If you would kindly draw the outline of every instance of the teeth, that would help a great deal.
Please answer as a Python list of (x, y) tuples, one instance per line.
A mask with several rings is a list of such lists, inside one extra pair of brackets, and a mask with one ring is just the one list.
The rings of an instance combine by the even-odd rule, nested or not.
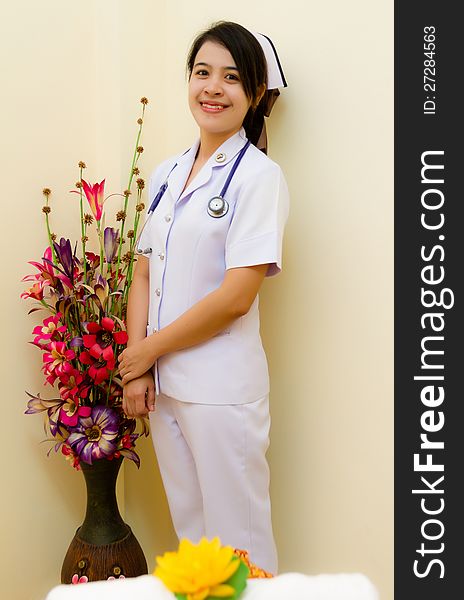
[(220, 105), (214, 105), (206, 103), (202, 103), (202, 106), (208, 108), (208, 109), (217, 110), (219, 111), (224, 109), (224, 106)]

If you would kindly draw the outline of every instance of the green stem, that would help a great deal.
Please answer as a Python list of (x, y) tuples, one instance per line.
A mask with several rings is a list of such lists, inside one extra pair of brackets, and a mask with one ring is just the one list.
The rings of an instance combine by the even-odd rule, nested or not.
[[(111, 385), (114, 374), (113, 370), (112, 372), (111, 370), (108, 384), (108, 386), (106, 398), (106, 406), (109, 406), (109, 402)], [(115, 352), (115, 357), (119, 356), (118, 355), (116, 351)], [(116, 348), (118, 347), (117, 345)]]
[(104, 274), (104, 265), (103, 244), (103, 240), (100, 221), (97, 221), (97, 230), (100, 248), (100, 272), (103, 278)]
[[(142, 131), (144, 114), (145, 110), (145, 105), (143, 105), (142, 112), (141, 121), (137, 135), (131, 166), (128, 185), (126, 189), (130, 191), (134, 174), (134, 170), (140, 154), (137, 150), (140, 140)], [(116, 266), (115, 281), (117, 286), (120, 271), (124, 231), (125, 227), (125, 220), (127, 216), (127, 209), (129, 196), (125, 194), (124, 208), (123, 208), (125, 216), (124, 220), (122, 222), (120, 233), (120, 241), (117, 258)], [(122, 314), (122, 306), (125, 298), (127, 298), (127, 280), (123, 296), (123, 302), (121, 302), (119, 318)], [(111, 313), (114, 309), (114, 298), (111, 305)]]
[(83, 170), (80, 166), (80, 173), (79, 180), (81, 185), (80, 190), (80, 205), (81, 227), (82, 243), (83, 263), (84, 283), (87, 284), (86, 256), (85, 251), (86, 253), (86, 244), (85, 239), (86, 233), (86, 229), (84, 217), (83, 203), (82, 180), (82, 174)]
[[(145, 106), (143, 104), (142, 115), (142, 123), (140, 124), (134, 149), (133, 157), (130, 170), (129, 182), (127, 188), (129, 192), (131, 187), (134, 174), (134, 169), (138, 160), (139, 156), (137, 149), (138, 148), (142, 130)], [(118, 251), (118, 257), (116, 267), (116, 281), (118, 281), (119, 272), (121, 260), (122, 246), (121, 242)], [(125, 219), (122, 222), (120, 237), (121, 241), (122, 242), (124, 233)], [(124, 204), (124, 213), (127, 214), (127, 210), (128, 200), (129, 196), (126, 194)]]
[[(49, 221), (49, 217), (48, 213), (45, 213), (46, 221), (47, 232), (49, 240), (49, 244), (52, 250), (53, 262), (58, 265), (58, 261), (53, 242), (50, 229)], [(48, 199), (47, 201), (47, 207), (48, 205)]]
[[(135, 248), (137, 239), (137, 235), (138, 227), (140, 219), (140, 213), (141, 212), (137, 211), (134, 218), (134, 225), (133, 229), (134, 233), (134, 237), (131, 239), (130, 248), (131, 258), (128, 267), (126, 280), (126, 284), (124, 288), (123, 305), (126, 301), (127, 304), (128, 295), (133, 276), (133, 267), (135, 260)], [(140, 188), (138, 191), (137, 203), (140, 203), (142, 190)]]
[(54, 307), (50, 305), (43, 299), (38, 301), (46, 308), (46, 309), (51, 311), (52, 313), (56, 314), (56, 311)]

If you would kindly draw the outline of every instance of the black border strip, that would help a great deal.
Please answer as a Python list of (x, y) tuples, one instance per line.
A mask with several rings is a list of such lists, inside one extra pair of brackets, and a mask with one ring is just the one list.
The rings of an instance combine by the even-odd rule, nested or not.
[(462, 477), (464, 457), (464, 397), (460, 375), (464, 372), (463, 315), (464, 254), (461, 241), (464, 237), (462, 141), (463, 127), (461, 89), (462, 23), (458, 17), (456, 4), (426, 0), (396, 1), (395, 6), (395, 600), (445, 600), (463, 597), (463, 515)]

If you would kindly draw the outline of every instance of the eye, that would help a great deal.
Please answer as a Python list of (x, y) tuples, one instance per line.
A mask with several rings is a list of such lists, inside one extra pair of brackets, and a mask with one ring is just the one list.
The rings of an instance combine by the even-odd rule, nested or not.
[(195, 71), (195, 73), (196, 76), (204, 77), (208, 75), (208, 71), (206, 69), (202, 68)]
[(233, 81), (240, 81), (239, 76), (233, 73), (227, 73), (225, 76), (226, 79)]

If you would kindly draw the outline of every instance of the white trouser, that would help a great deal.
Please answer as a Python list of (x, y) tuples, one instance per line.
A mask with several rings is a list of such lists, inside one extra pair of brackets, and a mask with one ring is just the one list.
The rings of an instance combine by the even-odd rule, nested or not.
[(161, 394), (157, 397), (155, 410), (150, 416), (152, 436), (175, 530), (179, 538), (187, 538), (196, 543), (203, 535), (210, 539), (218, 535), (222, 544), (249, 551), (251, 562), (272, 573), (277, 574), (277, 555), (272, 530), (269, 491), (269, 469), (265, 456), (269, 443), (269, 432), (270, 422), (268, 396), (250, 404), (230, 405), (213, 405), (186, 403)]

